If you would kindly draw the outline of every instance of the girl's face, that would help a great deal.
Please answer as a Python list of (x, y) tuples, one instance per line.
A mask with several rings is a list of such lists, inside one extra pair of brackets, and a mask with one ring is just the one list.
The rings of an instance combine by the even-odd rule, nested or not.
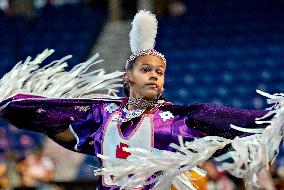
[(129, 81), (130, 91), (130, 97), (141, 98), (148, 100), (151, 100), (156, 99), (161, 92), (164, 85), (165, 71), (165, 65), (163, 61), (159, 58), (158, 57), (149, 55), (144, 55), (146, 56), (141, 56), (136, 59), (134, 64), (132, 70), (126, 72), (125, 74), (125, 78)]

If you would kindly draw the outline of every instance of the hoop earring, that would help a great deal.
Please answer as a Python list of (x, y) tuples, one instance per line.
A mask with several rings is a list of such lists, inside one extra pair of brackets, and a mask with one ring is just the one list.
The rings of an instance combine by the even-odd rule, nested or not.
[(162, 87), (159, 94), (158, 93), (157, 99), (158, 99), (162, 96), (164, 91), (166, 90)]

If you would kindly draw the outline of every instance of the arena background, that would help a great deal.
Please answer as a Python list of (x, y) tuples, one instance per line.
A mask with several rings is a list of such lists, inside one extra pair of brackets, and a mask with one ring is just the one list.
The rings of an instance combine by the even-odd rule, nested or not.
[[(103, 68), (108, 72), (122, 69), (130, 52), (128, 37), (130, 29), (130, 21), (138, 9), (147, 9), (156, 13), (159, 23), (156, 49), (165, 54), (167, 62), (165, 97), (176, 104), (190, 104), (204, 102), (215, 103), (236, 108), (257, 109), (263, 109), (267, 107), (265, 99), (254, 91), (258, 89), (271, 93), (284, 92), (284, 0), (151, 0), (83, 0), (0, 0), (0, 73), (1, 77), (7, 72), (18, 62), (29, 56), (34, 57), (48, 47), (56, 51), (43, 65), (69, 54), (74, 56), (68, 61), (69, 69), (96, 53), (100, 53), (100, 58), (105, 61), (96, 67)], [(55, 164), (54, 176), (50, 183), (58, 185), (40, 187), (36, 189), (93, 189), (97, 179), (93, 176), (93, 167), (98, 166), (98, 162), (95, 158), (66, 150), (41, 135), (17, 129), (1, 120), (0, 137), (0, 163), (5, 172), (0, 176), (4, 183), (9, 185), (10, 189), (20, 189), (21, 177), (18, 172), (18, 164), (34, 151), (38, 146), (43, 145), (45, 155), (51, 158)], [(284, 188), (284, 150), (283, 143), (280, 148), (280, 152), (271, 170), (274, 181), (278, 189)], [(242, 188), (237, 185), (237, 189)]]

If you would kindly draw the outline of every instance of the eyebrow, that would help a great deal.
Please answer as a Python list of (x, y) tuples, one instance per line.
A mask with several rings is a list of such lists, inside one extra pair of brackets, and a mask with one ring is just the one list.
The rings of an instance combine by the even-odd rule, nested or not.
[[(145, 65), (146, 66), (153, 66), (151, 64), (147, 63), (142, 63), (141, 66)], [(158, 65), (158, 67), (162, 67), (164, 70), (165, 66), (163, 65)]]

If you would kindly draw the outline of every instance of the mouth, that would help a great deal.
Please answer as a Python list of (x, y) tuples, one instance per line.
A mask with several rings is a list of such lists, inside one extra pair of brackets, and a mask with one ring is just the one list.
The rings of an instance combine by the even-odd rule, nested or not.
[(152, 88), (158, 88), (158, 85), (155, 83), (147, 83), (146, 86)]

